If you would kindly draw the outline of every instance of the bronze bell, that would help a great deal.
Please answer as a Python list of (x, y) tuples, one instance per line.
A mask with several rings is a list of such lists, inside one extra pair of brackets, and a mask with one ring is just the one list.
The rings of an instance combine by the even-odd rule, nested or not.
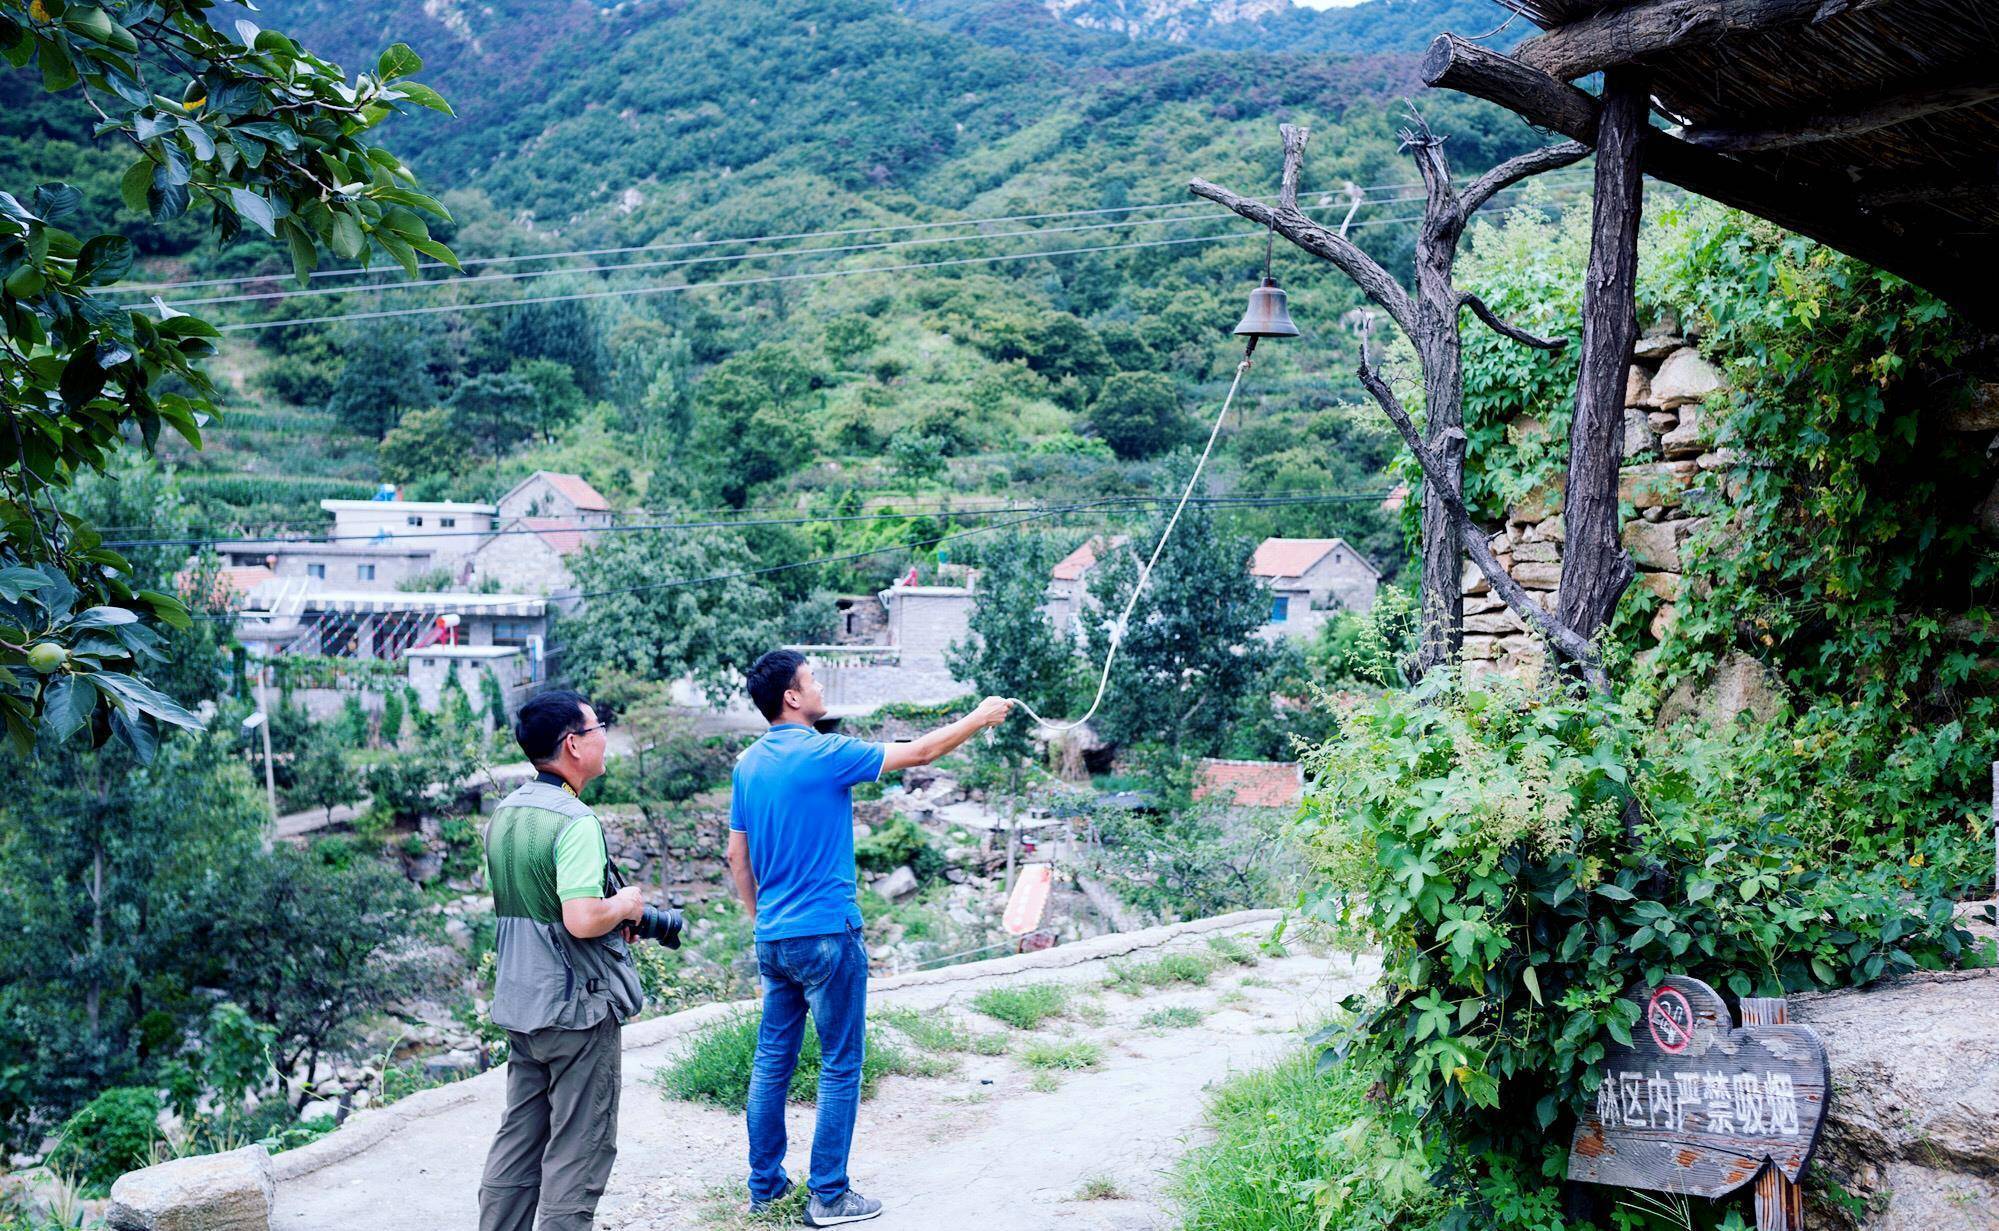
[(1261, 286), (1252, 291), (1245, 314), (1232, 333), (1254, 339), (1269, 337), (1276, 338), (1297, 337), (1300, 333), (1288, 314), (1286, 294), (1271, 277), (1266, 276)]

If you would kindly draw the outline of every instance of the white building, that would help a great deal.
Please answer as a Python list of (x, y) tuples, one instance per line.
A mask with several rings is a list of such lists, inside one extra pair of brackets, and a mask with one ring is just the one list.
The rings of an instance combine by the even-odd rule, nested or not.
[(331, 544), (356, 547), (375, 546), (428, 550), (431, 555), (430, 568), (447, 567), (456, 576), (465, 557), (470, 555), (483, 535), (494, 529), (498, 510), (492, 503), (327, 499), (319, 505), (334, 516)]

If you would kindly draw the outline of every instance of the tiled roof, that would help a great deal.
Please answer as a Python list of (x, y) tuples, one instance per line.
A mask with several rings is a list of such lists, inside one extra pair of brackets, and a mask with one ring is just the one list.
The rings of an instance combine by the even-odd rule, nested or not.
[(1119, 535), (1112, 538), (1107, 546), (1099, 536), (1093, 536), (1054, 566), (1051, 571), (1052, 578), (1061, 581), (1079, 580), (1096, 564), (1101, 551), (1114, 550), (1128, 542), (1128, 536)]
[(559, 555), (565, 557), (580, 549), (584, 544), (586, 535), (566, 518), (523, 517), (506, 529), (523, 529), (533, 531)]
[(205, 605), (212, 602), (228, 607), (235, 607), (239, 600), (247, 597), (260, 586), (274, 579), (275, 573), (265, 565), (223, 567), (215, 570), (211, 593), (206, 596), (195, 594), (194, 587), (198, 573), (191, 569), (182, 572), (176, 576), (177, 587), (184, 599)]
[(1251, 566), (1252, 575), (1263, 577), (1294, 577), (1303, 576), (1326, 555), (1342, 542), (1338, 539), (1302, 539), (1268, 538), (1258, 545)]
[(1200, 763), (1199, 778), (1194, 791), (1196, 800), (1224, 795), (1233, 805), (1243, 807), (1288, 808), (1297, 806), (1302, 798), (1303, 779), (1300, 766), (1294, 762), (1203, 759)]
[(579, 475), (551, 472), (537, 472), (575, 505), (581, 511), (608, 511), (611, 507), (606, 498)]

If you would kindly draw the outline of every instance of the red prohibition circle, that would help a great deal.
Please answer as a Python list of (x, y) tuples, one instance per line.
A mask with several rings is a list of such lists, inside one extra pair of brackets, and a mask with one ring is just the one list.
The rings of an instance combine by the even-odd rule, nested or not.
[(1663, 986), (1654, 991), (1647, 1005), (1645, 1016), (1648, 1030), (1654, 1043), (1664, 1052), (1675, 1055), (1685, 1052), (1692, 1043), (1694, 1019), (1690, 1004), (1684, 995), (1671, 987)]

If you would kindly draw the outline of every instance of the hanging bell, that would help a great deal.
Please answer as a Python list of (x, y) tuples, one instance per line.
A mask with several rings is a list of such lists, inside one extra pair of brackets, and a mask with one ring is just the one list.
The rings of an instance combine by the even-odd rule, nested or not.
[(1254, 339), (1297, 337), (1300, 333), (1288, 314), (1286, 294), (1271, 277), (1266, 276), (1261, 286), (1252, 291), (1245, 314), (1232, 333)]

